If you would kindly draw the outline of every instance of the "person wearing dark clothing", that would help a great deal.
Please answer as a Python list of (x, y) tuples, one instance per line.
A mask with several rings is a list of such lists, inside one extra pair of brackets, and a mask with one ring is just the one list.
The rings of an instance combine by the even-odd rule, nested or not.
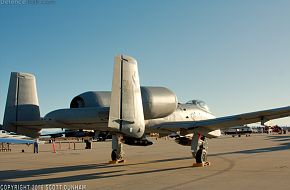
[(34, 143), (34, 153), (38, 153), (38, 144), (37, 139)]

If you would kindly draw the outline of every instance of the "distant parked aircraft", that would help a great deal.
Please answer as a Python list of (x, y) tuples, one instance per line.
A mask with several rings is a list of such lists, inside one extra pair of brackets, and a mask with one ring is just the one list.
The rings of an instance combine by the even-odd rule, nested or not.
[(253, 129), (252, 131), (251, 127), (245, 126), (235, 126), (237, 127), (232, 127), (228, 129), (227, 129), (224, 131), (225, 135), (232, 135), (232, 137), (239, 136), (237, 137), (241, 137), (241, 135), (251, 136), (249, 135), (253, 133)]
[(34, 140), (29, 140), (24, 138), (28, 138), (26, 136), (13, 134), (6, 132), (8, 131), (0, 130), (0, 143), (15, 144), (33, 144), (34, 142)]

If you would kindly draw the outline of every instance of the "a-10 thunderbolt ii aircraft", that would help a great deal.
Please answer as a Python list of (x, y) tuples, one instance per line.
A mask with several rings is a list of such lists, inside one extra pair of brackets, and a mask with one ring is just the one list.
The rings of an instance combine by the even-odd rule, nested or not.
[(207, 148), (206, 138), (213, 138), (221, 135), (220, 129), (225, 128), (259, 122), (262, 124), (270, 120), (290, 116), (290, 106), (286, 107), (216, 118), (209, 110), (207, 106), (203, 101), (195, 100), (190, 101), (184, 104), (178, 103), (176, 95), (168, 89), (163, 87), (140, 87), (137, 62), (134, 58), (128, 56), (120, 55), (115, 57), (115, 62), (113, 74), (112, 91), (93, 92), (93, 91), (83, 93), (73, 98), (69, 109), (60, 109), (51, 112), (40, 118), (40, 113), (35, 78), (32, 74), (16, 72), (11, 73), (3, 124), (5, 130), (37, 138), (39, 134), (39, 130), (43, 128), (59, 128), (88, 129), (98, 131), (108, 132), (112, 134), (112, 151), (111, 155), (112, 161), (121, 162), (124, 160), (124, 155), (122, 143), (133, 145), (149, 145), (153, 144), (145, 136), (150, 133), (158, 133), (162, 135), (168, 135), (175, 132), (181, 134), (176, 139), (177, 143), (191, 146), (191, 152), (197, 163), (206, 163)]

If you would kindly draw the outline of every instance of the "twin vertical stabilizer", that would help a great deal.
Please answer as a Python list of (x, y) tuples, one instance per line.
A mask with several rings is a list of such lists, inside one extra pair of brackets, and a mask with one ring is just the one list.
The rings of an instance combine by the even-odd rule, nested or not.
[(116, 130), (116, 132), (120, 132), (131, 137), (140, 138), (143, 136), (145, 130), (145, 126), (143, 110), (141, 94), (137, 63), (135, 59), (128, 56), (120, 55), (115, 57), (115, 61), (112, 86), (111, 101), (108, 127)]
[(3, 124), (5, 130), (14, 132), (30, 136), (37, 136), (39, 130), (35, 130), (27, 128), (17, 126), (17, 122), (22, 121), (35, 121), (40, 120), (40, 113), (36, 85), (35, 76), (31, 74), (25, 73), (16, 72), (12, 72), (11, 74), (8, 92), (6, 104), (4, 117)]

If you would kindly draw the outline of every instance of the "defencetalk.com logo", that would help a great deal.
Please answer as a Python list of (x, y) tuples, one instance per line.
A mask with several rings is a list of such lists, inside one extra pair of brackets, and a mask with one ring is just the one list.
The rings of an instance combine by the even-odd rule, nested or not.
[(41, 5), (54, 4), (55, 2), (55, 0), (0, 0), (0, 5), (8, 5), (6, 6), (13, 5)]

